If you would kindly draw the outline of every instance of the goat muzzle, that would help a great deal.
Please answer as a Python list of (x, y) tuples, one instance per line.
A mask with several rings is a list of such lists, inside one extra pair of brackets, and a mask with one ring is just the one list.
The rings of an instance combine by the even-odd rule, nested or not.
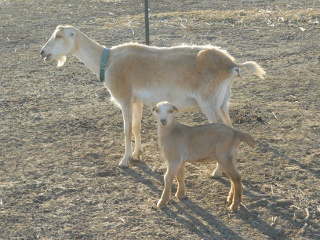
[(165, 119), (160, 119), (161, 124), (164, 126), (167, 124), (167, 120)]

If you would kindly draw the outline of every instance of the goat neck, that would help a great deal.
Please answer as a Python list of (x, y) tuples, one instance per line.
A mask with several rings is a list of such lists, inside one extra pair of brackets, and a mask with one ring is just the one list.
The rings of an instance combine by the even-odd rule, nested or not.
[(81, 32), (79, 30), (77, 33), (76, 46), (75, 50), (73, 53), (74, 57), (75, 56), (81, 61), (93, 72), (97, 75), (99, 76), (100, 67), (100, 63), (104, 47), (100, 45)]

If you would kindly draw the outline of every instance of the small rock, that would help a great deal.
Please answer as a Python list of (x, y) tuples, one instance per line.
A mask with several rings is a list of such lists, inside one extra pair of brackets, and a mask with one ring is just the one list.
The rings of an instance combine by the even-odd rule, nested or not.
[(262, 117), (258, 116), (257, 119), (258, 122), (263, 122), (263, 121)]

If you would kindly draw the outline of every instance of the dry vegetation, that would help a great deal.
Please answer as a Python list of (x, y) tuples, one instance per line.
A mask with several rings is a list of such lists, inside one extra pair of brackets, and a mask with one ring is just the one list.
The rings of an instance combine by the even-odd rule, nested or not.
[[(2, 0), (0, 9), (1, 27), (0, 50), (1, 54), (0, 137), (0, 239), (9, 239), (320, 239), (320, 174), (319, 111), (320, 9), (318, 0), (256, 1), (150, 1), (150, 22), (151, 44), (159, 46), (168, 46), (180, 44), (214, 44), (228, 50), (239, 62), (255, 60), (265, 68), (268, 75), (265, 80), (259, 80), (245, 71), (233, 86), (230, 113), (235, 128), (253, 135), (258, 142), (258, 147), (255, 151), (244, 146), (240, 148), (238, 166), (243, 177), (244, 189), (244, 200), (239, 213), (229, 213), (225, 201), (230, 182), (225, 178), (218, 180), (209, 178), (215, 164), (187, 165), (186, 180), (189, 198), (179, 203), (174, 197), (167, 209), (156, 210), (156, 201), (160, 196), (163, 185), (163, 176), (166, 166), (158, 152), (155, 118), (148, 107), (144, 109), (142, 141), (145, 152), (142, 161), (135, 161), (129, 169), (120, 169), (116, 167), (124, 151), (121, 111), (110, 102), (109, 94), (101, 85), (97, 77), (75, 58), (69, 57), (64, 67), (57, 70), (56, 63), (45, 64), (39, 55), (40, 49), (58, 24), (69, 24), (74, 25), (100, 43), (110, 46), (132, 41), (144, 42), (143, 1), (124, 0), (118, 1), (41, 1)], [(207, 123), (202, 113), (181, 114), (179, 121), (189, 125)]]

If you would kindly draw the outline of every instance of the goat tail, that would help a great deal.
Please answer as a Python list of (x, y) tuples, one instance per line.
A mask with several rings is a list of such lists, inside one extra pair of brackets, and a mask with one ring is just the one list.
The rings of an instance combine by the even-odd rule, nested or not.
[(251, 71), (258, 77), (262, 79), (264, 79), (264, 75), (266, 75), (266, 72), (265, 71), (260, 65), (253, 61), (247, 61), (249, 62), (245, 62), (241, 64), (236, 64), (240, 67), (244, 67)]
[(256, 142), (252, 136), (248, 134), (241, 132), (237, 131), (236, 134), (240, 141), (240, 142), (244, 142), (248, 144), (250, 147), (254, 148), (256, 146)]

